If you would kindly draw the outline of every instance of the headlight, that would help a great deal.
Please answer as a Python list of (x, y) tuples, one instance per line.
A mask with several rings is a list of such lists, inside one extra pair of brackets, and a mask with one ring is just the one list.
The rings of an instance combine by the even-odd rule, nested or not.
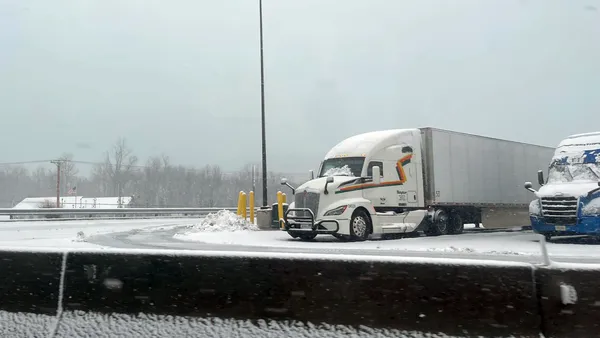
[(328, 211), (324, 213), (324, 216), (335, 216), (343, 214), (347, 208), (347, 205), (343, 205), (343, 206), (338, 207)]
[(583, 206), (581, 210), (582, 215), (589, 216), (595, 216), (600, 215), (600, 197), (595, 198), (588, 202), (590, 203)]
[(541, 215), (541, 209), (540, 202), (537, 198), (536, 200), (531, 201), (529, 207), (529, 213), (530, 215), (539, 216)]

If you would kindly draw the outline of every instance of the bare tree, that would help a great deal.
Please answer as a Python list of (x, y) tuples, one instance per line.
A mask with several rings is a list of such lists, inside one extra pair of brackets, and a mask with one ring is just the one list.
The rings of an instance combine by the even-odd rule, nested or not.
[(114, 145), (112, 151), (106, 153), (104, 166), (103, 170), (103, 174), (109, 178), (112, 185), (112, 193), (119, 197), (119, 204), (123, 195), (123, 191), (126, 187), (127, 183), (132, 179), (133, 170), (137, 163), (138, 159), (127, 145), (125, 138), (119, 138), (117, 142)]
[(67, 191), (69, 186), (72, 188), (76, 187), (77, 183), (77, 176), (79, 172), (73, 160), (73, 154), (69, 153), (64, 153), (58, 160), (62, 162), (61, 165), (61, 182), (63, 182), (61, 189), (63, 194)]
[[(110, 150), (105, 153), (103, 162), (93, 167), (90, 177), (81, 177), (76, 167), (71, 154), (64, 154), (61, 158), (63, 164), (61, 168), (65, 175), (61, 181), (66, 181), (75, 186), (88, 197), (117, 196), (135, 197), (136, 206), (149, 207), (235, 207), (239, 191), (249, 192), (253, 185), (252, 165), (246, 165), (240, 171), (226, 173), (217, 165), (208, 165), (198, 168), (173, 165), (167, 156), (163, 155), (150, 158), (142, 168), (137, 166), (138, 159), (133, 153), (124, 139), (119, 139)], [(0, 167), (0, 206), (11, 207), (26, 197), (48, 197), (50, 201), (55, 192), (56, 172), (54, 168), (39, 168), (30, 172), (22, 166)], [(276, 191), (283, 189), (279, 183), (281, 174), (268, 172), (269, 203), (274, 203), (276, 199)], [(260, 204), (261, 196), (260, 181), (256, 184), (259, 189), (255, 193), (256, 204)], [(288, 203), (294, 199), (287, 190), (288, 196)], [(258, 172), (253, 176), (260, 177)]]

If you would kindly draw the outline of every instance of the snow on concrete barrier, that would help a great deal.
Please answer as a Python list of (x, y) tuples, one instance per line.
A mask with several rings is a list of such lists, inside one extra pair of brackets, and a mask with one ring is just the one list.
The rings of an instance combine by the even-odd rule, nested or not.
[(545, 337), (585, 337), (594, 336), (600, 333), (600, 290), (599, 286), (600, 276), (600, 265), (580, 264), (568, 264), (554, 263), (549, 267), (536, 268), (536, 279), (539, 290), (541, 311), (543, 319), (543, 331)]
[(495, 263), (468, 264), (455, 260), (411, 259), (346, 256), (314, 257), (308, 254), (266, 254), (244, 253), (191, 255), (115, 253), (69, 253), (66, 272), (64, 310), (70, 312), (79, 310), (98, 313), (145, 314), (227, 318), (241, 320), (291, 320), (332, 325), (361, 325), (371, 328), (440, 333), (456, 336), (504, 336), (539, 337), (540, 324), (531, 266), (527, 264)]

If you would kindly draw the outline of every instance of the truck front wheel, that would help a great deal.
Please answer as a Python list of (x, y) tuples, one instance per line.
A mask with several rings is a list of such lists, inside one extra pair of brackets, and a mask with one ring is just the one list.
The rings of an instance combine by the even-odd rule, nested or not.
[(350, 222), (350, 235), (353, 240), (363, 241), (367, 239), (369, 235), (370, 225), (370, 220), (366, 212), (362, 210), (357, 210), (353, 215)]

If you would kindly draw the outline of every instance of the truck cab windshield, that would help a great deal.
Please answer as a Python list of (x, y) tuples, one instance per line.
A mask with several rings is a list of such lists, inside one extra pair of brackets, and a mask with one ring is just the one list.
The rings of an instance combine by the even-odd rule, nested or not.
[(333, 158), (325, 160), (323, 163), (318, 177), (333, 176), (333, 175), (342, 176), (351, 176), (360, 177), (363, 167), (365, 159), (364, 157), (344, 157), (342, 158)]
[(549, 172), (548, 183), (566, 183), (576, 181), (600, 181), (600, 166), (595, 163), (587, 163), (569, 164), (555, 163), (550, 167)]

